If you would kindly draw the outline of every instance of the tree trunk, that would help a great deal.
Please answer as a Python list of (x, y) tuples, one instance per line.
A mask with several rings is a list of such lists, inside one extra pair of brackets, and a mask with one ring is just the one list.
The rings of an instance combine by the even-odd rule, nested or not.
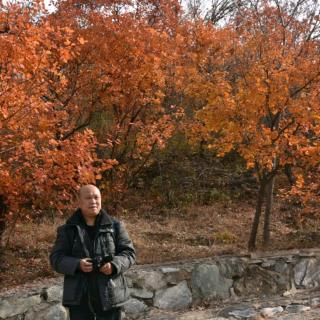
[(4, 201), (4, 198), (1, 194), (0, 196), (0, 244), (1, 242), (2, 236), (5, 230), (5, 217), (6, 209), (7, 209), (6, 205)]
[(263, 201), (265, 194), (265, 187), (266, 185), (264, 181), (260, 182), (260, 183), (256, 208), (254, 219), (252, 225), (252, 227), (250, 237), (248, 244), (248, 247), (249, 251), (254, 251), (256, 248), (256, 240), (259, 223), (260, 218), (262, 209)]
[(291, 186), (293, 186), (296, 182), (295, 176), (294, 175), (292, 171), (292, 165), (290, 164), (285, 164), (284, 169), (284, 171), (288, 179)]
[(273, 176), (266, 186), (266, 199), (265, 216), (264, 223), (263, 240), (263, 244), (266, 245), (269, 243), (270, 239), (270, 219), (272, 210), (273, 202), (273, 195), (275, 180), (275, 176)]

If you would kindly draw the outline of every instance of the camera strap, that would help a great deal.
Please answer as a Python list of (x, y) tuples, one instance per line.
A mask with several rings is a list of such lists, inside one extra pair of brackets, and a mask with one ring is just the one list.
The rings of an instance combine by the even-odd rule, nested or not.
[(78, 232), (79, 236), (82, 246), (83, 249), (86, 257), (89, 258), (90, 258), (90, 254), (85, 243), (84, 236), (83, 237), (83, 232), (79, 225), (76, 225)]
[[(84, 238), (83, 231), (80, 227), (79, 225), (76, 225), (78, 233), (82, 246), (83, 249), (86, 257), (89, 258), (90, 258), (90, 254), (89, 251), (86, 246)], [(90, 280), (88, 284), (89, 285), (88, 298), (88, 305), (90, 310), (94, 315), (94, 319), (96, 319), (96, 316), (94, 308), (92, 303), (92, 299), (90, 291)]]

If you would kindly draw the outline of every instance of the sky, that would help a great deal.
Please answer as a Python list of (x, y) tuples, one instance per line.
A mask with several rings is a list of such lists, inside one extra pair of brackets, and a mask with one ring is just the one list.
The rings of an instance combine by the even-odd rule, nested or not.
[[(206, 11), (210, 6), (212, 0), (201, 0), (202, 4), (201, 8), (203, 10), (201, 11)], [(54, 10), (54, 6), (50, 5), (50, 0), (44, 0), (46, 7), (50, 12)], [(184, 8), (185, 11), (187, 7), (188, 0), (180, 0), (183, 8)], [(3, 0), (4, 3), (11, 0)]]

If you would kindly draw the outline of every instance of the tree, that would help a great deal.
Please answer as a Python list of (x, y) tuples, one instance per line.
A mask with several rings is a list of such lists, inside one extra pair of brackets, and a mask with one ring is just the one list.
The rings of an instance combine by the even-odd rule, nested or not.
[(164, 101), (178, 56), (175, 49), (180, 15), (180, 7), (176, 0), (140, 1), (132, 3), (127, 1), (57, 1), (54, 13), (46, 12), (42, 1), (35, 1), (1, 4), (0, 11), (0, 78), (0, 126), (1, 130), (0, 155), (0, 229), (3, 230), (4, 222), (13, 219), (37, 216), (49, 211), (62, 210), (71, 205), (79, 184), (91, 182), (100, 184), (115, 201), (124, 194), (125, 188), (131, 185), (143, 167), (152, 162), (153, 153), (164, 146), (174, 131), (175, 107)]
[[(220, 43), (224, 53), (221, 57), (221, 63), (216, 59), (216, 65), (209, 73), (197, 72), (197, 77), (190, 89), (191, 93), (197, 91), (197, 96), (201, 96), (205, 106), (198, 114), (198, 118), (203, 122), (208, 130), (213, 133), (211, 145), (221, 156), (234, 149), (247, 161), (247, 167), (255, 170), (259, 185), (256, 209), (248, 246), (250, 250), (255, 249), (257, 233), (264, 200), (266, 199), (264, 234), (264, 243), (269, 241), (269, 226), (275, 177), (282, 170), (289, 167), (293, 170), (298, 165), (311, 163), (319, 165), (319, 144), (318, 140), (319, 132), (319, 89), (320, 66), (319, 51), (319, 12), (315, 1), (300, 1), (296, 4), (276, 1), (263, 1), (239, 10), (232, 25), (226, 27), (230, 35), (217, 39), (217, 32), (202, 49), (201, 55), (207, 54), (200, 65), (204, 68), (215, 55), (209, 54), (213, 43)], [(302, 175), (296, 181), (297, 186), (301, 180)]]
[(223, 22), (227, 24), (229, 19), (233, 17), (238, 12), (241, 7), (245, 5), (245, 1), (241, 0), (220, 0), (216, 1), (212, 1), (212, 2), (211, 6), (206, 14), (205, 18), (211, 22), (211, 23), (216, 24)]
[(68, 81), (63, 73), (63, 69), (70, 59), (78, 54), (78, 46), (82, 39), (72, 39), (73, 32), (70, 28), (55, 26), (46, 19), (46, 14), (42, 2), (34, 2), (27, 5), (16, 3), (0, 4), (0, 141), (0, 216), (1, 234), (4, 230), (5, 222), (20, 218), (33, 217), (41, 212), (51, 210), (60, 210), (71, 205), (78, 184), (93, 181), (96, 170), (93, 165), (95, 160), (95, 138), (89, 130), (84, 131), (66, 139), (61, 139), (69, 130), (68, 124), (65, 120), (69, 111), (57, 98), (49, 99), (50, 83), (54, 83), (63, 91)]
[(71, 106), (76, 105), (72, 113), (67, 113), (70, 130), (69, 135), (87, 128), (93, 129), (98, 142), (97, 153), (100, 160), (113, 159), (116, 164), (112, 170), (102, 169), (99, 178), (100, 187), (106, 190), (110, 200), (116, 202), (119, 198), (124, 196), (126, 188), (131, 185), (141, 169), (152, 162), (154, 152), (159, 148), (163, 148), (166, 142), (171, 136), (174, 129), (175, 109), (164, 104), (168, 84), (169, 74), (177, 59), (176, 48), (176, 31), (179, 19), (179, 7), (176, 1), (139, 1), (134, 3), (117, 1), (112, 2), (100, 1), (61, 1), (57, 7), (57, 12), (51, 15), (52, 22), (60, 26), (70, 27), (74, 32), (74, 37), (84, 39), (78, 55), (68, 63), (64, 73), (68, 80), (68, 87), (62, 90), (54, 82), (50, 89), (50, 100), (56, 97), (66, 105)]

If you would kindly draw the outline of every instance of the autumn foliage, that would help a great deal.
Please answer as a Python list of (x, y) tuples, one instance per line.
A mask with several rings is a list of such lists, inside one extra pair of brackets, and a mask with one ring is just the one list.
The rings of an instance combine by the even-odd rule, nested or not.
[(313, 1), (303, 1), (295, 6), (284, 1), (256, 1), (234, 7), (223, 20), (215, 10), (220, 22), (211, 15), (210, 21), (194, 16), (186, 16), (176, 0), (146, 0), (80, 1), (66, 0), (55, 2), (55, 11), (48, 13), (41, 1), (0, 5), (0, 220), (3, 229), (5, 221), (62, 211), (70, 206), (80, 185), (88, 182), (98, 184), (114, 203), (120, 202), (141, 172), (156, 161), (156, 154), (178, 130), (182, 131), (193, 144), (209, 144), (216, 154), (221, 157), (234, 150), (246, 161), (247, 168), (255, 173), (259, 186), (256, 210), (249, 247), (254, 248), (264, 200), (266, 200), (264, 238), (267, 243), (269, 236), (269, 225), (275, 176), (285, 171), (292, 186), (291, 194), (313, 201), (317, 199), (319, 164), (320, 85), (319, 14)]
[[(54, 81), (63, 91), (66, 86), (66, 79), (62, 72), (63, 67), (71, 57), (78, 54), (77, 48), (78, 39), (71, 43), (72, 29), (56, 27), (40, 16), (42, 9), (40, 4), (30, 8), (23, 8), (20, 4), (1, 6), (0, 17), (1, 32), (0, 51), (0, 75), (1, 79), (0, 90), (0, 103), (1, 107), (0, 118), (1, 137), (0, 172), (0, 192), (2, 197), (1, 212), (7, 217), (15, 220), (19, 217), (25, 217), (31, 214), (36, 215), (42, 210), (59, 210), (70, 201), (73, 190), (79, 183), (89, 181), (94, 173), (93, 162), (95, 158), (94, 150), (95, 138), (91, 130), (86, 130), (68, 139), (60, 139), (69, 129), (66, 120), (69, 110), (57, 99), (47, 99), (50, 91), (50, 83)], [(61, 38), (65, 41), (59, 43)]]
[[(264, 198), (266, 198), (264, 237), (266, 243), (269, 239), (269, 224), (272, 202), (274, 179), (281, 171), (285, 171), (294, 189), (304, 186), (304, 172), (310, 171), (310, 166), (318, 167), (319, 163), (319, 117), (320, 113), (319, 96), (320, 91), (319, 18), (315, 11), (309, 12), (305, 8), (298, 7), (288, 10), (277, 2), (265, 1), (255, 7), (241, 8), (235, 17), (227, 37), (221, 38), (220, 50), (223, 52), (217, 57), (216, 64), (210, 73), (198, 72), (196, 83), (191, 85), (199, 89), (197, 93), (205, 100), (203, 109), (198, 112), (198, 117), (209, 131), (215, 133), (211, 140), (211, 146), (222, 156), (234, 149), (246, 160), (248, 169), (253, 169), (260, 185), (255, 216), (249, 246), (250, 250), (255, 248), (256, 236)], [(204, 44), (203, 49), (208, 53), (216, 41), (212, 36), (212, 42)], [(212, 63), (207, 55), (201, 65)]]
[[(175, 108), (164, 104), (169, 69), (176, 59), (174, 34), (179, 14), (179, 6), (174, 2), (138, 3), (137, 7), (130, 3), (109, 3), (95, 1), (91, 3), (86, 2), (82, 4), (70, 2), (62, 2), (52, 20), (61, 25), (71, 26), (83, 41), (78, 57), (68, 64), (68, 104), (76, 104), (78, 109), (69, 116), (72, 121), (76, 116), (77, 121), (71, 126), (74, 131), (90, 125), (94, 131), (99, 143), (97, 150), (100, 160), (115, 159), (117, 168), (111, 171), (109, 166), (100, 168), (100, 174), (96, 177), (100, 182), (100, 187), (107, 190), (110, 197), (114, 199), (121, 196), (121, 192), (132, 183), (133, 178), (138, 174), (142, 167), (148, 165), (155, 148), (163, 148), (167, 139), (171, 136), (174, 128)], [(58, 85), (54, 92), (61, 90)], [(79, 18), (84, 25), (79, 25)]]
[[(174, 34), (179, 14), (179, 6), (176, 2), (140, 3), (136, 6), (128, 2), (84, 2), (62, 1), (56, 4), (56, 11), (50, 15), (45, 11), (42, 2), (34, 2), (29, 7), (22, 4), (1, 5), (1, 93), (1, 163), (0, 193), (2, 197), (2, 220), (12, 217), (36, 215), (46, 211), (63, 209), (71, 205), (76, 191), (82, 183), (99, 183), (100, 187), (119, 197), (124, 189), (148, 162), (156, 148), (163, 148), (167, 139), (172, 135), (177, 112), (174, 106), (164, 104), (167, 77), (176, 57), (174, 50)], [(116, 165), (116, 169), (109, 170)]]

